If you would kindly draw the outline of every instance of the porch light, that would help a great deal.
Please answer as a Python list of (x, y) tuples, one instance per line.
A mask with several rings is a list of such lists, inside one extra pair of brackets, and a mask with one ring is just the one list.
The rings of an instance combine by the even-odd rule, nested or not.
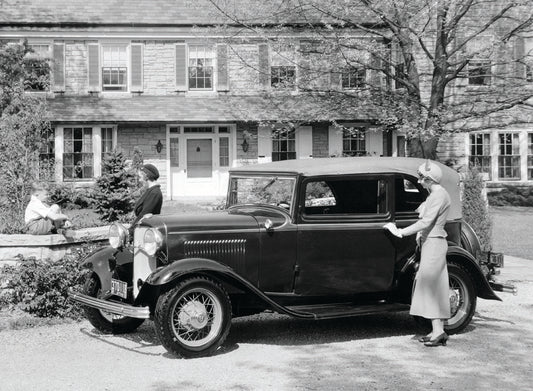
[(246, 138), (245, 138), (242, 143), (241, 146), (244, 153), (248, 152), (249, 146), (248, 142), (247, 142)]
[(160, 153), (161, 153), (163, 146), (163, 145), (159, 139), (157, 143), (155, 146), (157, 152)]

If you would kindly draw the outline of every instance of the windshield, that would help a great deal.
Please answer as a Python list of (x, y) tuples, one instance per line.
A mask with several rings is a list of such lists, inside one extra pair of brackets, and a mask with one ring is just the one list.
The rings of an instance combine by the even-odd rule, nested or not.
[(229, 206), (241, 204), (259, 203), (279, 206), (290, 210), (292, 203), (294, 193), (295, 181), (295, 177), (267, 176), (257, 176), (255, 177), (232, 177), (230, 183)]

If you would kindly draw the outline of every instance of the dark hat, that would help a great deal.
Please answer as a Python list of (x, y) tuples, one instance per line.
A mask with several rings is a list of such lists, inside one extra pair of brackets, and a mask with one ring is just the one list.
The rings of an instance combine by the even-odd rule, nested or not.
[(146, 164), (141, 167), (141, 170), (147, 175), (147, 179), (150, 180), (154, 181), (158, 179), (160, 175), (158, 169), (152, 164)]

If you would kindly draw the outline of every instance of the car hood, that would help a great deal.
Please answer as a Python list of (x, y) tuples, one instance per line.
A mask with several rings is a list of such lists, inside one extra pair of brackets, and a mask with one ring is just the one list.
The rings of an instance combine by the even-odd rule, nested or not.
[(168, 234), (179, 232), (218, 231), (230, 231), (234, 230), (259, 229), (259, 225), (257, 219), (250, 214), (236, 213), (231, 213), (227, 211), (220, 211), (218, 212), (199, 214), (175, 214), (157, 215), (143, 220), (142, 225), (156, 227), (160, 228), (165, 227)]

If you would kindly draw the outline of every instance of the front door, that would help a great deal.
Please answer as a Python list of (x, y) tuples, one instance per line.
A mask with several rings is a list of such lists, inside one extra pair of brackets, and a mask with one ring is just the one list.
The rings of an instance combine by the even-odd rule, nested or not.
[(205, 196), (210, 197), (217, 197), (225, 195), (227, 187), (227, 175), (234, 153), (234, 129), (230, 126), (215, 125), (211, 126), (169, 126), (169, 149), (168, 155), (170, 175), (169, 179), (172, 198)]

